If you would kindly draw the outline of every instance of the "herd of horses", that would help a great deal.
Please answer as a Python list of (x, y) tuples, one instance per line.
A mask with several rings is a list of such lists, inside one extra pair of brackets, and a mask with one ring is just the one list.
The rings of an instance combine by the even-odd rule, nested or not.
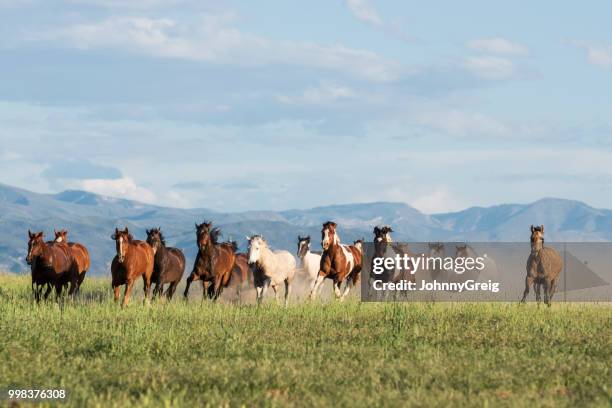
[[(210, 222), (195, 223), (197, 254), (193, 268), (186, 281), (183, 297), (187, 298), (191, 284), (195, 281), (201, 281), (204, 296), (216, 301), (225, 288), (234, 288), (238, 297), (242, 288), (254, 285), (257, 302), (261, 303), (270, 287), (277, 301), (281, 286), (284, 286), (284, 302), (286, 306), (290, 296), (293, 282), (298, 272), (309, 281), (310, 299), (317, 297), (326, 278), (332, 280), (335, 297), (343, 301), (352, 288), (359, 285), (363, 260), (363, 238), (350, 245), (341, 243), (336, 222), (328, 221), (323, 224), (321, 232), (321, 251), (311, 251), (311, 236), (298, 236), (297, 253), (299, 264), (291, 253), (285, 250), (272, 250), (262, 235), (247, 236), (248, 252), (239, 254), (236, 241), (220, 241), (221, 231)], [(133, 287), (137, 280), (143, 279), (145, 302), (162, 295), (171, 300), (186, 268), (185, 256), (180, 249), (166, 246), (161, 228), (146, 229), (146, 241), (135, 240), (127, 227), (121, 231), (117, 227), (111, 237), (115, 241), (116, 253), (111, 263), (112, 286), (115, 301), (119, 301), (121, 286), (125, 286), (122, 306), (128, 305)], [(67, 230), (54, 231), (55, 237), (52, 241), (45, 241), (43, 232), (32, 233), (29, 229), (28, 251), (26, 259), (31, 268), (32, 290), (35, 300), (47, 299), (54, 288), (58, 299), (66, 287), (69, 295), (77, 294), (90, 266), (89, 252), (83, 244), (68, 241)], [(524, 294), (521, 302), (525, 301), (531, 286), (535, 289), (537, 302), (541, 300), (540, 289), (544, 289), (544, 303), (550, 305), (562, 266), (561, 258), (553, 248), (544, 246), (544, 226), (531, 225), (531, 252), (528, 259)], [(395, 244), (391, 238), (392, 228), (388, 226), (376, 226), (373, 231), (374, 257), (402, 254), (413, 255), (406, 244)], [(415, 281), (419, 277), (408, 269), (398, 272), (393, 270), (385, 271), (379, 278), (389, 282), (404, 280)], [(444, 250), (441, 243), (430, 243), (429, 255), (434, 256)], [(457, 246), (457, 254), (467, 254), (470, 248), (466, 246)], [(441, 271), (428, 271), (435, 279)]]

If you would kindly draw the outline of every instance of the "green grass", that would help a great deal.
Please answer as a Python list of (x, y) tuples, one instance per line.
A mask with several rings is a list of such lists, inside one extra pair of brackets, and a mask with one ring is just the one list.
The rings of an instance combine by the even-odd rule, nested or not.
[(81, 299), (74, 302), (33, 304), (27, 277), (0, 276), (0, 390), (15, 388), (65, 388), (69, 396), (62, 406), (224, 406), (440, 406), (611, 406), (611, 376), (612, 357), (612, 309), (608, 305), (556, 304), (551, 308), (511, 304), (363, 304), (358, 301), (292, 304), (287, 309), (273, 304), (257, 306), (180, 300), (144, 307), (137, 296), (126, 310), (113, 304), (108, 280), (86, 280)]

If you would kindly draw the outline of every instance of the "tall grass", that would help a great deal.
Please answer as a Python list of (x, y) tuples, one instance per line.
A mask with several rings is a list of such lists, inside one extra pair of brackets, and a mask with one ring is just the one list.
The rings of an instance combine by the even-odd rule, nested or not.
[(81, 297), (75, 301), (33, 303), (28, 278), (0, 275), (0, 390), (15, 388), (62, 388), (68, 392), (67, 406), (175, 406), (179, 405), (218, 406), (327, 406), (331, 405), (448, 406), (544, 405), (551, 406), (611, 405), (612, 315), (609, 305), (559, 304), (550, 308), (511, 304), (389, 304), (320, 302), (293, 304), (286, 308), (270, 303), (261, 306), (177, 300), (145, 306), (136, 298), (131, 306), (123, 310), (112, 302), (108, 280), (86, 280)]

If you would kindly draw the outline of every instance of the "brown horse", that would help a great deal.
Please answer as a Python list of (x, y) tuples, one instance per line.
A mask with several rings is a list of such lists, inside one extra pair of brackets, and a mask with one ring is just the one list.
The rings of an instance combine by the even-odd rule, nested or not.
[[(236, 296), (239, 301), (241, 295), (241, 291), (243, 287), (249, 288), (252, 281), (253, 283), (253, 272), (248, 263), (248, 255), (244, 253), (236, 253), (234, 265), (232, 269), (231, 277), (228, 283), (228, 287), (234, 287), (236, 291)], [(238, 251), (235, 242), (229, 242), (233, 245), (234, 251)]]
[(77, 265), (68, 247), (45, 242), (43, 236), (43, 232), (32, 233), (29, 229), (28, 232), (29, 237), (28, 246), (28, 251), (26, 259), (27, 263), (31, 265), (32, 281), (32, 288), (35, 299), (39, 303), (43, 286), (47, 284), (47, 290), (44, 296), (46, 300), (50, 292), (51, 286), (55, 287), (57, 298), (61, 296), (63, 286), (70, 283), (69, 295), (73, 295), (77, 286)]
[(146, 242), (138, 240), (134, 240), (127, 227), (122, 232), (116, 228), (115, 232), (111, 237), (116, 243), (116, 255), (113, 259), (111, 266), (112, 281), (112, 285), (114, 292), (114, 300), (118, 301), (120, 294), (120, 285), (126, 285), (122, 306), (127, 306), (129, 302), (129, 298), (136, 279), (142, 277), (144, 286), (145, 302), (148, 302), (151, 290), (151, 278), (154, 266), (154, 258), (153, 249)]
[[(360, 249), (353, 245), (344, 245), (340, 243), (340, 239), (336, 231), (337, 224), (333, 222), (329, 221), (324, 224), (321, 232), (323, 253), (321, 258), (320, 269), (319, 273), (310, 294), (311, 299), (315, 297), (318, 289), (325, 278), (333, 279), (333, 283), (335, 296), (342, 301), (349, 292), (351, 285), (355, 286), (359, 283), (362, 264), (362, 254)], [(341, 292), (340, 287), (343, 282), (346, 282), (344, 292)]]
[(166, 293), (167, 300), (171, 299), (183, 275), (185, 267), (185, 258), (183, 253), (180, 249), (171, 247), (166, 247), (165, 240), (160, 228), (147, 230), (147, 243), (152, 247), (154, 254), (154, 269), (152, 277), (152, 281), (156, 285), (153, 291), (153, 297), (163, 294), (163, 284), (170, 283)]
[(216, 300), (222, 292), (223, 288), (229, 284), (235, 263), (235, 246), (230, 243), (219, 243), (218, 241), (221, 231), (217, 228), (212, 228), (212, 223), (208, 222), (200, 224), (195, 223), (196, 229), (196, 240), (198, 248), (198, 253), (195, 260), (193, 269), (187, 280), (187, 284), (184, 293), (184, 297), (187, 298), (191, 282), (201, 280), (204, 292), (207, 293), (209, 298)]
[(90, 266), (90, 257), (87, 249), (83, 244), (72, 242), (68, 242), (68, 232), (63, 229), (59, 231), (54, 230), (55, 238), (54, 243), (58, 245), (67, 245), (77, 265), (78, 271), (77, 286), (76, 290), (77, 294), (80, 290), (80, 287)]
[(543, 286), (544, 292), (544, 303), (550, 307), (553, 296), (555, 292), (559, 275), (563, 267), (563, 261), (557, 252), (552, 248), (544, 246), (544, 226), (535, 226), (531, 225), (531, 235), (530, 239), (531, 243), (531, 252), (528, 258), (526, 267), (527, 273), (525, 284), (525, 288), (521, 303), (524, 303), (529, 292), (530, 287), (533, 283), (536, 295), (536, 301), (540, 303), (540, 286)]

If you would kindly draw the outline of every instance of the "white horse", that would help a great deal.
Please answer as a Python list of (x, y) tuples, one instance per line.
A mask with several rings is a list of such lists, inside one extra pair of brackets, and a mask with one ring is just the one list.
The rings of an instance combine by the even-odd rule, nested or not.
[(300, 261), (299, 267), (303, 272), (309, 281), (311, 289), (313, 287), (320, 269), (321, 255), (320, 253), (311, 252), (310, 248), (311, 240), (310, 236), (302, 237), (298, 235), (298, 242), (297, 255)]
[(246, 237), (248, 241), (248, 262), (250, 265), (257, 264), (258, 267), (253, 269), (254, 280), (257, 296), (257, 302), (261, 303), (266, 292), (270, 285), (274, 291), (276, 300), (278, 301), (278, 286), (284, 282), (285, 288), (285, 295), (284, 302), (287, 306), (289, 296), (291, 292), (291, 283), (294, 277), (296, 268), (296, 262), (294, 257), (289, 252), (284, 250), (272, 251), (263, 237), (259, 235), (250, 237)]

